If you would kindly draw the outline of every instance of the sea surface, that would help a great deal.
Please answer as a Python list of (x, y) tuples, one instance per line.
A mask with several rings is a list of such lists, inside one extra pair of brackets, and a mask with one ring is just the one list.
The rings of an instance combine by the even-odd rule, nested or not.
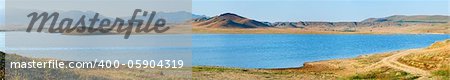
[(0, 43), (4, 52), (13, 53), (29, 57), (46, 58), (51, 58), (74, 61), (91, 61), (95, 59), (116, 59), (122, 62), (132, 59), (181, 59), (185, 60), (186, 64), (191, 64), (195, 66), (218, 66), (248, 68), (277, 68), (300, 67), (303, 63), (308, 62), (333, 59), (350, 58), (365, 54), (371, 54), (391, 51), (425, 47), (437, 41), (450, 39), (450, 35), (440, 34), (346, 34), (194, 34), (172, 35), (131, 35), (129, 39), (123, 39), (123, 35), (66, 35), (42, 33), (34, 33), (14, 32), (1, 35), (0, 40), (7, 43)]
[(277, 68), (298, 67), (302, 66), (303, 63), (308, 62), (333, 59), (348, 58), (356, 57), (360, 55), (378, 53), (392, 51), (426, 47), (435, 42), (447, 39), (450, 39), (450, 35), (432, 34), (394, 34), (384, 35), (362, 34), (202, 34), (193, 36), (193, 65), (207, 65), (248, 68)]

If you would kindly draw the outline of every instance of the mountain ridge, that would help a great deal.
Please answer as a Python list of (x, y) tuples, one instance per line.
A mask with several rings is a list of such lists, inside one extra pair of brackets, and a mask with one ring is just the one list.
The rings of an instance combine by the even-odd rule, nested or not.
[[(236, 25), (235, 25), (231, 28), (261, 28), (258, 26), (264, 26), (265, 28), (269, 27), (276, 28), (294, 28), (317, 27), (374, 27), (397, 26), (401, 26), (422, 25), (426, 26), (428, 25), (432, 25), (438, 23), (447, 23), (450, 21), (450, 17), (449, 16), (441, 15), (413, 15), (409, 16), (403, 15), (394, 15), (386, 17), (380, 18), (370, 18), (357, 22), (334, 22), (308, 21), (286, 22), (273, 22), (273, 23), (254, 20), (232, 13), (225, 13), (217, 16), (211, 17), (202, 17), (196, 18), (192, 20), (194, 27), (219, 28), (230, 28), (230, 26), (228, 25), (233, 25), (234, 23), (232, 24), (226, 24), (226, 22), (222, 22), (221, 21), (216, 19), (222, 19), (222, 18), (233, 21), (234, 22), (244, 24), (240, 26)], [(250, 20), (251, 22), (250, 23), (242, 22), (243, 18), (246, 20)], [(217, 24), (213, 22), (218, 22), (218, 24)], [(256, 24), (260, 24), (258, 25), (254, 25)], [(217, 25), (212, 25), (215, 24)], [(250, 26), (252, 27), (247, 27)]]

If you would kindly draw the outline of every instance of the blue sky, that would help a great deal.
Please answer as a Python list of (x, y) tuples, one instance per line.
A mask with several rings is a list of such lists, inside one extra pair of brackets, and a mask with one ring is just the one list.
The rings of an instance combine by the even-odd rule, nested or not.
[(5, 7), (5, 3), (4, 5), (5, 1), (6, 0), (0, 0), (0, 5), (1, 5), (3, 6), (0, 6), (0, 10), (1, 8), (3, 10)]
[[(234, 13), (250, 18), (263, 21), (268, 21), (272, 22), (281, 21), (360, 21), (367, 18), (376, 17), (384, 17), (394, 15), (449, 15), (449, 4), (450, 4), (448, 0), (379, 0), (193, 0), (192, 5), (192, 12), (195, 14), (210, 16), (213, 16), (228, 12)], [(3, 19), (5, 0), (0, 0), (0, 10)], [(4, 21), (1, 18), (0, 21)]]
[(376, 17), (385, 17), (393, 15), (449, 15), (449, 0), (193, 0), (193, 5), (192, 9), (194, 14), (204, 15), (209, 16), (213, 16), (228, 12), (235, 13), (240, 15), (246, 17), (262, 21), (276, 22), (277, 21), (360, 21), (367, 18)]
[(1, 6), (0, 7), (0, 17), (1, 15), (0, 20), (0, 24), (3, 24), (4, 22), (5, 16), (4, 18), (5, 12), (5, 0), (0, 0), (0, 5), (3, 5)]

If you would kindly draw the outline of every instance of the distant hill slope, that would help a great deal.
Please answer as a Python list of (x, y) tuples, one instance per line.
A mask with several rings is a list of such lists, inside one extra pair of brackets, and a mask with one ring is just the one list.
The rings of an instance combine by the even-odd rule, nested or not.
[(209, 18), (199, 18), (194, 20), (194, 25), (199, 26), (210, 28), (256, 28), (265, 27), (269, 27), (271, 26), (262, 22), (250, 19), (240, 16), (236, 14), (230, 13), (225, 13), (218, 16), (216, 16)]
[(364, 22), (387, 22), (385, 21), (394, 22), (432, 22), (430, 23), (446, 22), (450, 21), (450, 17), (449, 16), (437, 15), (416, 15), (412, 16), (398, 15), (394, 15), (392, 16), (391, 16), (383, 18), (371, 18), (361, 21)]

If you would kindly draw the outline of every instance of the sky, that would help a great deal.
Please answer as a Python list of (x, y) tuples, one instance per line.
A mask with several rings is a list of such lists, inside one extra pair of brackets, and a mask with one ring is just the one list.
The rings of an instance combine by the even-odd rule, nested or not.
[(194, 14), (210, 16), (214, 16), (219, 15), (223, 13), (233, 13), (249, 18), (262, 21), (276, 22), (281, 21), (332, 21), (339, 22), (344, 21), (360, 21), (369, 18), (379, 18), (394, 15), (449, 15), (449, 0), (193, 0), (192, 5), (192, 10)]
[(5, 0), (0, 0), (0, 6), (1, 4), (0, 9), (0, 24), (3, 24), (5, 19), (4, 14), (5, 16), (5, 11), (4, 13), (5, 9)]
[[(235, 13), (242, 16), (253, 19), (263, 21), (275, 22), (282, 21), (360, 21), (369, 18), (376, 18), (385, 17), (393, 15), (449, 15), (449, 6), (450, 2), (446, 0), (381, 0), (192, 0), (192, 11), (187, 11), (199, 15), (214, 16), (219, 15), (223, 13)], [(5, 0), (0, 0), (0, 10), (2, 16), (0, 21), (4, 21), (3, 17), (5, 5)], [(110, 10), (106, 13), (129, 14), (129, 11), (121, 11), (125, 13), (118, 12), (114, 10)], [(99, 8), (88, 8), (91, 9), (95, 9), (104, 10)], [(181, 4), (186, 4), (190, 2), (188, 2), (178, 3)], [(39, 7), (38, 5), (33, 7)]]
[(4, 5), (5, 1), (6, 0), (0, 0), (0, 5), (1, 5), (3, 6), (0, 6), (0, 10), (1, 8), (3, 10), (5, 7), (5, 3)]
[(188, 0), (7, 0), (7, 13), (12, 12), (10, 13), (19, 12), (18, 10), (28, 10), (51, 11), (91, 11), (100, 13), (102, 15), (113, 17), (123, 17), (132, 15), (133, 11), (136, 9), (142, 9), (145, 11), (169, 12), (184, 11), (191, 12), (192, 1)]

